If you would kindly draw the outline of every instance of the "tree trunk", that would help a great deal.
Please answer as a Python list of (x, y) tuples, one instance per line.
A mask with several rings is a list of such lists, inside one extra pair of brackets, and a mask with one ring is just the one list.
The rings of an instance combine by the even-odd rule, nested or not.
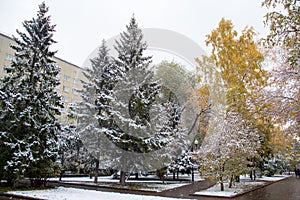
[(138, 179), (138, 173), (135, 174), (135, 179)]
[(194, 182), (194, 169), (192, 167), (192, 182)]
[(175, 180), (176, 179), (175, 172), (174, 170), (173, 172), (173, 180)]
[(94, 183), (98, 183), (98, 177), (99, 165), (99, 161), (97, 158), (95, 161), (96, 163), (95, 170), (94, 174), (95, 172), (94, 179)]
[(224, 186), (223, 179), (223, 175), (222, 174), (224, 173), (225, 163), (223, 163), (222, 166), (221, 170), (222, 172), (220, 176), (220, 183), (221, 191), (224, 191)]
[[(62, 181), (62, 179), (64, 171), (64, 167), (63, 168), (62, 170), (61, 168), (59, 179), (59, 181)], [(64, 159), (64, 153), (62, 153), (61, 162), (62, 166), (64, 166)]]
[(126, 166), (125, 168), (126, 164), (127, 159), (126, 161), (126, 155), (124, 154), (121, 155), (121, 159), (120, 162), (121, 160), (120, 175), (120, 183), (123, 187), (125, 185), (126, 179)]
[(235, 182), (239, 183), (240, 181), (240, 176), (235, 176)]
[(126, 173), (122, 171), (120, 173), (120, 183), (123, 187), (125, 185), (126, 175)]
[(60, 172), (59, 181), (62, 181), (63, 173), (63, 171)]
[(224, 185), (222, 176), (220, 176), (220, 185), (221, 191), (224, 191)]
[(229, 183), (229, 188), (232, 188), (233, 179), (233, 175), (231, 175)]
[(13, 188), (18, 188), (19, 186), (19, 180), (17, 179), (18, 180), (14, 180), (13, 183)]
[[(20, 174), (18, 173), (15, 180), (13, 182), (13, 188), (18, 188), (19, 186)], [(20, 171), (21, 171), (20, 167), (19, 170)]]

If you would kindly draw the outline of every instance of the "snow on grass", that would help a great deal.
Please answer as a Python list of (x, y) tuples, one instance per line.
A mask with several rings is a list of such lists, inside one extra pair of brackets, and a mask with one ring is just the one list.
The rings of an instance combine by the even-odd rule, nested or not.
[[(182, 175), (178, 178), (185, 180), (185, 181), (172, 181), (166, 180), (164, 183), (160, 180), (156, 179), (156, 177), (154, 177), (148, 176), (149, 180), (145, 179), (138, 179), (130, 180), (130, 179), (126, 181), (128, 183), (124, 186), (121, 186), (118, 179), (114, 179), (113, 180), (111, 176), (99, 176), (98, 178), (98, 182), (97, 184), (92, 181), (94, 181), (93, 177), (91, 180), (89, 177), (70, 177), (62, 178), (63, 182), (79, 184), (95, 185), (102, 186), (106, 186), (118, 188), (126, 188), (130, 189), (143, 190), (159, 192), (183, 186), (191, 183), (192, 182), (186, 180), (191, 178), (192, 177), (186, 175)], [(198, 173), (195, 173), (195, 181), (205, 180), (200, 177)], [(58, 180), (58, 178), (53, 178), (49, 180), (59, 181)]]
[(262, 178), (257, 178), (257, 180), (264, 181), (278, 181), (288, 177), (290, 177), (290, 175), (275, 175), (271, 177), (267, 177), (263, 176)]
[(224, 191), (220, 191), (220, 184), (217, 184), (205, 190), (204, 190), (194, 193), (196, 195), (214, 196), (223, 197), (233, 197), (240, 194), (251, 190), (258, 187), (268, 184), (267, 182), (276, 181), (278, 181), (288, 177), (290, 177), (286, 175), (278, 175), (271, 177), (267, 177), (257, 178), (254, 182), (253, 180), (252, 182), (248, 176), (241, 176), (240, 183), (235, 183), (235, 185), (230, 188), (228, 187), (228, 183), (224, 183)]
[(125, 199), (128, 200), (175, 200), (175, 198), (169, 198), (157, 196), (140, 195), (128, 194), (109, 192), (96, 191), (92, 190), (79, 189), (71, 188), (59, 187), (55, 189), (40, 190), (20, 191), (16, 191), (8, 192), (8, 193), (21, 195), (25, 196), (51, 200), (79, 200), (86, 199), (84, 200), (97, 199), (104, 199), (123, 200)]
[(239, 182), (241, 183), (236, 183), (234, 187), (233, 185), (232, 188), (230, 188), (228, 187), (228, 183), (224, 183), (224, 191), (220, 191), (220, 184), (217, 184), (205, 190), (198, 192), (194, 193), (197, 195), (201, 195), (216, 196), (229, 197), (233, 197), (239, 194), (251, 189), (252, 188), (266, 184), (265, 182)]
[[(271, 177), (264, 176), (260, 177), (256, 177), (256, 180), (259, 181), (270, 181), (268, 182), (278, 181), (291, 176), (292, 175), (281, 175), (277, 174)], [(240, 176), (240, 180), (246, 180), (250, 181), (251, 180), (249, 175), (248, 174), (246, 175), (242, 175)]]

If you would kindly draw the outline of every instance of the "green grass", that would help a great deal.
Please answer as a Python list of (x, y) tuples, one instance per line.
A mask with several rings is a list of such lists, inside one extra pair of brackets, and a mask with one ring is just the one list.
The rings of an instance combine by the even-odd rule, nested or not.
[(12, 191), (12, 188), (11, 187), (1, 186), (0, 187), (0, 192), (3, 192)]

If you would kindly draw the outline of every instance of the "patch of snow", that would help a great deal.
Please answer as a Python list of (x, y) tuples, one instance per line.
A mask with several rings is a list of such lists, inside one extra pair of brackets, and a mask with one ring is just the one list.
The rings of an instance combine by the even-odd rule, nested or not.
[(257, 178), (257, 180), (264, 181), (278, 181), (288, 177), (290, 177), (290, 175), (275, 175), (271, 177), (262, 176), (264, 177), (260, 178)]
[[(119, 188), (130, 188), (130, 184), (134, 184), (136, 185), (135, 189), (140, 190), (154, 191), (158, 192), (175, 188), (183, 186), (192, 183), (189, 181), (179, 181), (181, 180), (175, 181), (171, 181), (165, 180), (165, 184), (160, 180), (147, 180), (143, 179), (137, 180), (127, 180), (128, 185), (124, 186), (118, 185), (119, 181), (118, 179), (114, 179), (113, 180), (111, 176), (99, 176), (98, 179), (98, 184), (94, 183), (94, 178), (90, 179), (89, 177), (66, 177), (62, 178), (62, 182), (80, 184), (94, 185), (103, 186), (107, 186)], [(195, 173), (194, 180), (197, 181), (204, 180), (204, 179), (200, 177), (198, 173)], [(188, 179), (192, 177), (187, 175), (186, 175), (182, 175), (178, 177), (181, 179)], [(58, 181), (60, 179), (58, 178), (50, 178), (50, 180), (54, 181)], [(147, 178), (155, 178), (155, 176), (148, 175)]]
[(53, 200), (53, 199), (58, 200), (79, 200), (83, 199), (87, 200), (94, 199), (105, 199), (122, 200), (126, 199), (127, 200), (142, 200), (140, 199), (147, 200), (175, 200), (175, 198), (171, 198), (156, 196), (140, 195), (128, 194), (109, 192), (96, 191), (92, 190), (78, 189), (72, 188), (59, 187), (59, 188), (54, 189), (40, 190), (22, 191), (18, 191), (8, 192), (12, 194), (24, 195), (25, 196), (39, 198)]
[[(259, 181), (278, 181), (291, 176), (292, 175), (281, 175), (277, 174), (271, 177), (264, 176), (260, 178), (258, 177), (256, 177), (256, 180)], [(251, 180), (249, 175), (248, 174), (246, 175), (242, 175), (240, 176), (240, 180), (249, 180), (249, 181)]]
[(229, 197), (233, 197), (250, 189), (254, 187), (261, 186), (267, 184), (264, 182), (242, 182), (240, 183), (235, 183), (235, 186), (231, 186), (233, 187), (231, 188), (228, 187), (228, 183), (224, 183), (224, 191), (220, 191), (220, 184), (217, 184), (211, 187), (206, 190), (200, 191), (193, 194), (200, 195), (214, 196)]
[(250, 190), (256, 187), (266, 185), (268, 180), (268, 182), (273, 181), (278, 181), (283, 179), (289, 177), (288, 175), (276, 175), (272, 177), (266, 177), (258, 178), (254, 181), (251, 181), (249, 176), (240, 176), (241, 183), (235, 183), (235, 185), (231, 187), (233, 188), (228, 188), (228, 183), (224, 183), (224, 191), (220, 191), (220, 184), (217, 184), (205, 190), (200, 191), (193, 194), (200, 195), (210, 196), (227, 197), (232, 197)]

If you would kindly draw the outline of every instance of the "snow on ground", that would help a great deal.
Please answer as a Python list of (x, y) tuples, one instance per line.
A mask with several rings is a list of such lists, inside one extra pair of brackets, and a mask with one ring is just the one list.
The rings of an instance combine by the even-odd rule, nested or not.
[(290, 177), (286, 175), (276, 175), (272, 177), (267, 177), (257, 178), (257, 180), (264, 181), (278, 181), (283, 179), (287, 177)]
[[(54, 189), (42, 190), (20, 191), (12, 191), (7, 193), (16, 194), (33, 197), (52, 200), (52, 199), (59, 200), (72, 200), (87, 199), (85, 200), (94, 199), (108, 199), (121, 200), (125, 199), (132, 200), (173, 200), (176, 198), (168, 198), (155, 196), (141, 195), (128, 194), (109, 192), (105, 192), (90, 190), (70, 188), (60, 187)], [(195, 193), (195, 195), (215, 196), (226, 197), (232, 197), (250, 190), (256, 187), (262, 186), (272, 181), (277, 181), (285, 178), (290, 176), (284, 175), (278, 175), (271, 177), (267, 177), (257, 178), (257, 180), (253, 181), (250, 180), (249, 176), (241, 176), (241, 180), (240, 183), (236, 183), (232, 188), (228, 188), (228, 184), (224, 182), (224, 187), (225, 191), (220, 191), (220, 184), (217, 184), (210, 188)], [(177, 182), (173, 183), (162, 184), (162, 182), (157, 180), (128, 180), (128, 183), (133, 183), (142, 187), (137, 189), (154, 188), (158, 191), (166, 189), (169, 189), (187, 184), (190, 182), (182, 183)], [(93, 180), (88, 177), (75, 177), (73, 178), (64, 178), (63, 180), (67, 182), (93, 184)], [(113, 179), (110, 177), (99, 177), (100, 184), (107, 182), (112, 184), (117, 185), (118, 180)], [(196, 180), (201, 180), (201, 178), (197, 176)]]
[(263, 182), (242, 182), (240, 183), (236, 183), (236, 185), (231, 188), (228, 188), (228, 183), (224, 183), (224, 191), (220, 191), (220, 184), (217, 184), (205, 190), (198, 192), (194, 193), (197, 195), (202, 195), (217, 196), (228, 197), (232, 197), (236, 196), (236, 195), (246, 191), (247, 190), (254, 187), (261, 186), (267, 183)]
[(21, 195), (38, 198), (50, 200), (79, 200), (86, 199), (84, 200), (97, 199), (102, 199), (125, 200), (123, 199), (130, 200), (175, 200), (175, 198), (169, 198), (157, 196), (140, 195), (128, 194), (109, 192), (96, 191), (92, 190), (79, 189), (71, 188), (59, 187), (55, 189), (40, 190), (22, 191), (16, 191), (8, 192), (8, 193)]
[[(115, 187), (120, 188), (130, 188), (140, 190), (154, 191), (158, 192), (175, 188), (183, 186), (192, 183), (189, 181), (168, 181), (168, 180), (164, 183), (160, 180), (151, 179), (152, 178), (157, 178), (155, 177), (146, 177), (151, 180), (139, 179), (141, 180), (127, 180), (128, 185), (122, 186), (119, 183), (119, 179), (114, 179), (113, 180), (111, 176), (99, 176), (98, 179), (98, 183), (96, 184), (92, 181), (94, 181), (93, 177), (91, 180), (89, 177), (68, 177), (62, 178), (62, 181), (65, 182), (69, 183), (82, 184), (82, 183), (90, 185), (107, 186)], [(195, 173), (195, 181), (205, 180), (200, 177), (198, 173)], [(190, 179), (191, 179), (191, 177), (187, 175), (182, 175), (178, 177), (185, 180)], [(58, 181), (58, 178), (53, 178), (49, 180), (54, 180)]]
[[(260, 177), (257, 177), (256, 180), (259, 181), (270, 181), (270, 182), (274, 181), (278, 181), (290, 176), (291, 175), (281, 175), (277, 174), (271, 177), (264, 176)], [(248, 174), (246, 175), (241, 175), (240, 178), (242, 180), (246, 180), (250, 181), (251, 180), (249, 175)]]
[(228, 183), (224, 183), (224, 191), (220, 191), (220, 184), (217, 184), (211, 187), (206, 190), (202, 190), (193, 194), (200, 195), (211, 196), (228, 197), (232, 197), (250, 190), (256, 187), (262, 186), (267, 184), (267, 180), (269, 182), (274, 181), (278, 181), (285, 178), (290, 176), (282, 175), (275, 175), (277, 176), (270, 177), (266, 177), (258, 178), (254, 181), (250, 180), (249, 176), (241, 176), (240, 183), (235, 183), (235, 186), (232, 186), (232, 188), (228, 188)]

